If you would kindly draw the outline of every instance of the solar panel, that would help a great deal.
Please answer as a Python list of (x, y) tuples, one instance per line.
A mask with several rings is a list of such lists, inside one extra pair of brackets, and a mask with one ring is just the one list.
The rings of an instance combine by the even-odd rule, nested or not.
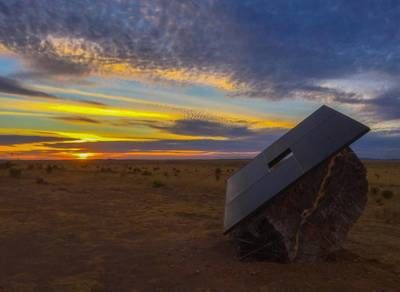
[(259, 209), (271, 199), (283, 191), (298, 180), (308, 172), (368, 132), (369, 128), (355, 120), (327, 106), (322, 106), (295, 127), (269, 146), (244, 167), (228, 179), (226, 195), (224, 223), (224, 233), (227, 233), (243, 220)]

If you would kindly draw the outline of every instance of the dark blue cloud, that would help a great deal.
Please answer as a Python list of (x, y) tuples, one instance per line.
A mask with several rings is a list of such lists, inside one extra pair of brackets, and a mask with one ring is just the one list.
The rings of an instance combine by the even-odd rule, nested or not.
[(81, 123), (96, 124), (100, 124), (101, 122), (97, 120), (91, 118), (80, 116), (57, 116), (59, 117), (54, 117), (55, 120), (60, 120), (69, 123)]
[(398, 159), (400, 156), (400, 131), (397, 131), (397, 133), (391, 133), (391, 135), (374, 133), (370, 133), (363, 138), (356, 142), (352, 147), (360, 157), (364, 158), (383, 159)]
[(277, 129), (275, 130), (264, 130), (242, 139), (216, 140), (207, 139), (193, 140), (167, 140), (145, 141), (123, 141), (91, 142), (75, 144), (67, 143), (54, 143), (48, 146), (61, 149), (75, 148), (79, 147), (82, 151), (108, 153), (123, 153), (131, 151), (148, 151), (179, 150), (199, 150), (206, 151), (229, 152), (257, 152), (262, 150), (282, 135), (285, 131)]
[(52, 98), (56, 98), (55, 96), (39, 91), (33, 90), (26, 87), (19, 83), (18, 81), (0, 76), (0, 92), (11, 94), (24, 95), (38, 97)]
[(237, 125), (231, 124), (227, 124), (214, 121), (203, 120), (199, 119), (181, 119), (183, 120), (178, 120), (171, 126), (159, 126), (153, 125), (152, 127), (165, 130), (172, 133), (180, 135), (210, 136), (231, 137), (242, 137), (254, 135), (255, 133), (246, 126)]
[(8, 145), (6, 146), (12, 145), (30, 143), (51, 142), (61, 142), (73, 140), (73, 139), (57, 137), (42, 136), (16, 135), (0, 135), (0, 145)]

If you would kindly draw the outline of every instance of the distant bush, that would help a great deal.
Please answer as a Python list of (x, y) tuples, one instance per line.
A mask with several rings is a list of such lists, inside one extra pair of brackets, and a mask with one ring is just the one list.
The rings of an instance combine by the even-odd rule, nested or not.
[(27, 166), (27, 170), (33, 170), (34, 169), (34, 165), (33, 164), (30, 164)]
[(374, 195), (378, 195), (380, 191), (381, 190), (377, 187), (372, 187), (371, 189), (371, 193)]
[(152, 172), (146, 170), (142, 172), (142, 175), (145, 176), (152, 176)]
[(49, 183), (46, 181), (42, 178), (36, 178), (36, 184), (46, 185)]
[(175, 176), (178, 176), (180, 174), (181, 170), (174, 167), (172, 170), (173, 170)]
[(169, 176), (168, 172), (165, 172), (163, 173), (165, 177), (168, 177)]
[(155, 167), (154, 166), (153, 171), (157, 171), (160, 170), (160, 167)]
[(394, 195), (393, 191), (389, 190), (383, 190), (381, 194), (383, 198), (388, 199), (390, 199), (394, 197)]
[(0, 169), (9, 169), (15, 165), (11, 162), (9, 161), (7, 161), (1, 164), (0, 165)]
[(11, 168), (10, 170), (9, 168), (9, 176), (13, 178), (20, 178), (22, 174), (22, 170), (20, 169), (15, 168)]
[(157, 180), (154, 180), (153, 183), (153, 187), (156, 188), (164, 187), (166, 185), (162, 182)]
[(53, 167), (51, 165), (47, 165), (46, 170), (47, 173), (49, 174), (53, 172)]
[(219, 180), (221, 175), (222, 171), (220, 168), (216, 168), (215, 171), (215, 176), (216, 180)]
[(140, 173), (141, 171), (141, 169), (139, 168), (134, 168), (133, 171), (134, 174)]

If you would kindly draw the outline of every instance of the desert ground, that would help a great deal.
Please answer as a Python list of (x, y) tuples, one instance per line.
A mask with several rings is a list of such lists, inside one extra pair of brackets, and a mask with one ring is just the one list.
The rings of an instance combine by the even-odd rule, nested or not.
[(22, 161), (0, 162), (0, 291), (294, 291), (400, 291), (400, 161), (363, 161), (368, 169), (369, 201), (362, 216), (351, 231), (343, 250), (332, 256), (331, 260), (310, 264), (287, 264), (249, 260), (239, 261), (229, 237), (222, 234), (222, 225), (226, 178), (247, 162), (241, 160), (177, 161)]

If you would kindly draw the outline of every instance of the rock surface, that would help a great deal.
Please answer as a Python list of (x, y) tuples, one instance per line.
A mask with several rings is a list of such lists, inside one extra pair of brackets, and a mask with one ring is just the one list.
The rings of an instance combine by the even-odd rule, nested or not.
[(333, 252), (341, 248), (351, 227), (362, 213), (367, 201), (368, 183), (366, 177), (366, 170), (362, 163), (350, 148), (346, 148), (305, 175), (297, 182), (268, 202), (266, 206), (235, 228), (231, 233), (237, 248), (240, 258), (253, 258), (273, 260), (284, 262), (312, 262), (327, 258)]

